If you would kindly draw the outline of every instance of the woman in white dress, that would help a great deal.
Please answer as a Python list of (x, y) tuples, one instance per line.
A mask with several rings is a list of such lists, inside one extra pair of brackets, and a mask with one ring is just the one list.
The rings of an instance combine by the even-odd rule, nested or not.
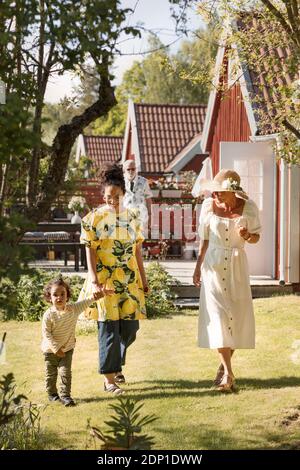
[(221, 363), (214, 382), (219, 391), (230, 391), (234, 384), (234, 376), (231, 363), (231, 358), (234, 350), (243, 348), (250, 349), (255, 348), (255, 324), (247, 258), (244, 248), (245, 243), (255, 243), (259, 241), (261, 227), (256, 204), (245, 194), (240, 186), (240, 177), (234, 170), (221, 170), (212, 181), (202, 181), (201, 190), (211, 190), (212, 196), (203, 202), (200, 218), (199, 229), (200, 240), (199, 253), (193, 277), (193, 281), (196, 286), (201, 286), (200, 299), (198, 345), (202, 348), (217, 349), (220, 356)]

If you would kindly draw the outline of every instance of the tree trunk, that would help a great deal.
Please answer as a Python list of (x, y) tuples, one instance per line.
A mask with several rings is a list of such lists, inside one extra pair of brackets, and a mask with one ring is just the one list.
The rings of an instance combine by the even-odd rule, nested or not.
[(58, 194), (65, 177), (69, 158), (71, 150), (78, 136), (83, 132), (84, 128), (97, 118), (106, 115), (111, 108), (116, 104), (114, 89), (111, 84), (109, 78), (108, 65), (105, 72), (101, 78), (101, 84), (99, 90), (99, 99), (93, 105), (88, 108), (79, 116), (75, 116), (69, 124), (61, 126), (58, 131), (52, 145), (50, 154), (51, 158), (51, 164), (49, 171), (41, 185), (41, 190), (37, 198), (35, 205), (27, 208), (26, 214), (29, 219), (37, 223), (45, 213), (47, 213)]
[[(36, 100), (35, 113), (33, 125), (33, 134), (37, 136), (42, 136), (42, 112), (44, 100), (45, 90), (43, 86), (44, 51), (45, 37), (45, 15), (44, 0), (39, 0), (40, 14), (39, 43), (39, 51), (37, 75), (37, 83)], [(27, 206), (33, 206), (35, 202), (38, 190), (39, 178), (39, 172), (41, 153), (41, 138), (38, 139), (33, 149), (27, 177), (26, 194), (26, 202)]]

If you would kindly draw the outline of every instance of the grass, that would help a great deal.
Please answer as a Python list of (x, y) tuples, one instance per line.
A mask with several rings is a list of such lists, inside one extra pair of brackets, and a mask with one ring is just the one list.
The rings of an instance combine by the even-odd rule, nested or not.
[[(155, 413), (160, 418), (144, 430), (155, 436), (156, 449), (277, 449), (300, 448), (300, 360), (292, 359), (294, 341), (300, 338), (300, 304), (297, 295), (255, 300), (257, 332), (257, 350), (239, 350), (234, 357), (234, 369), (237, 379), (238, 391), (232, 394), (219, 394), (210, 387), (218, 365), (217, 352), (198, 349), (196, 345), (197, 311), (187, 311), (171, 318), (143, 321), (136, 342), (128, 351), (127, 364), (124, 371), (129, 383), (124, 386), (128, 395), (142, 400), (145, 404), (143, 413)], [(87, 443), (86, 420), (91, 418), (91, 424), (103, 428), (103, 423), (108, 417), (108, 406), (115, 398), (103, 392), (102, 379), (97, 372), (97, 338), (94, 332), (78, 335), (73, 364), (73, 396), (79, 406), (75, 408), (66, 408), (56, 403), (47, 406), (43, 412), (41, 425), (47, 433), (47, 447), (51, 449), (84, 449)], [(40, 323), (12, 322), (0, 324), (0, 338), (3, 331), (7, 331), (7, 364), (0, 366), (0, 375), (13, 371), (20, 390), (25, 391), (33, 402), (47, 404), (44, 388), (43, 359), (40, 350)]]

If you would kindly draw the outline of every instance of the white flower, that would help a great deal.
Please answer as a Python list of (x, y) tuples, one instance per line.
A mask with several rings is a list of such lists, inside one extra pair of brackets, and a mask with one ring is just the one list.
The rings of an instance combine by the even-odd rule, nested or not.
[(70, 201), (68, 205), (69, 210), (78, 211), (83, 210), (86, 205), (86, 201), (84, 197), (80, 196), (73, 196)]
[(223, 181), (221, 187), (223, 188), (221, 189), (232, 191), (237, 190), (238, 186), (239, 188), (238, 182), (229, 178), (227, 178), (227, 179)]
[(231, 188), (231, 183), (232, 183), (230, 179), (229, 178), (223, 181), (221, 186), (222, 188), (222, 189), (226, 190), (230, 190)]

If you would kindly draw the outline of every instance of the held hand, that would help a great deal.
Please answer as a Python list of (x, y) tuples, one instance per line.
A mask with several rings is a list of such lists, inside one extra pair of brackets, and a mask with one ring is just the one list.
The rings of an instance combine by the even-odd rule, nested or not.
[(200, 270), (196, 269), (194, 272), (193, 277), (193, 283), (196, 287), (200, 287), (201, 283), (201, 275)]
[(92, 285), (92, 293), (95, 300), (97, 300), (103, 297), (104, 296), (103, 289), (103, 285), (101, 285), (95, 282), (93, 282)]
[(65, 357), (65, 353), (61, 350), (63, 349), (61, 347), (56, 353), (57, 356), (61, 358)]
[(109, 295), (108, 296), (113, 294), (116, 292), (112, 289), (107, 289), (104, 285), (102, 291), (104, 296), (105, 296)]
[(92, 292), (95, 300), (99, 300), (98, 299), (108, 295), (111, 295), (115, 293), (113, 289), (108, 289), (104, 286), (106, 285), (99, 284), (95, 282), (93, 282), (92, 285)]
[(249, 236), (250, 234), (246, 227), (241, 226), (239, 227), (238, 228), (238, 232), (241, 237), (246, 240)]
[(102, 298), (103, 298), (104, 294), (103, 295), (103, 290), (102, 288), (100, 292), (94, 292), (93, 294), (94, 300), (98, 300)]

